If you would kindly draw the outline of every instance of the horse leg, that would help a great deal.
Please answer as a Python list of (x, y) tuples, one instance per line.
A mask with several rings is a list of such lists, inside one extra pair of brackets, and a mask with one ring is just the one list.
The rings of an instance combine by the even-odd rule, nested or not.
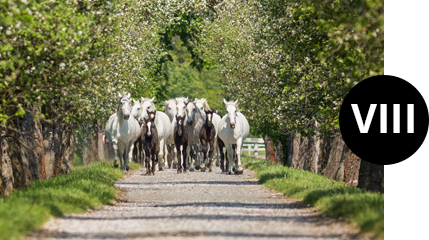
[(117, 168), (118, 168), (119, 165), (117, 157), (118, 159), (118, 155), (120, 155), (120, 153), (118, 153), (118, 146), (116, 141), (113, 141), (114, 157), (114, 167)]
[(151, 168), (150, 164), (150, 160), (149, 155), (150, 157), (149, 150), (146, 146), (144, 150), (145, 152), (145, 163), (146, 171), (146, 175), (150, 175)]
[[(188, 143), (187, 142), (183, 143), (181, 147), (182, 147), (181, 151), (183, 155), (182, 160), (183, 158), (183, 165), (184, 171), (183, 171), (185, 174), (188, 169), (188, 162), (185, 161), (185, 158), (186, 160), (188, 156), (188, 152), (184, 150), (187, 149), (188, 149)], [(180, 155), (179, 156), (180, 158)]]
[(203, 155), (203, 159), (201, 169), (202, 172), (204, 172), (206, 167), (205, 165), (205, 161), (207, 157), (207, 143), (205, 139), (203, 138), (200, 139), (200, 140), (202, 147)]
[(243, 139), (241, 138), (240, 137), (237, 141), (236, 145), (235, 154), (236, 174), (243, 174), (244, 169), (243, 168), (241, 162), (241, 151), (243, 143)]
[(126, 146), (125, 144), (125, 156), (124, 160), (125, 170), (128, 171), (130, 170), (130, 155), (134, 154), (133, 153), (134, 144), (130, 143), (129, 142)]
[(219, 151), (219, 145), (217, 139), (217, 137), (215, 137), (214, 142), (214, 149), (216, 157), (216, 167), (219, 167), (220, 166)]
[(152, 165), (151, 174), (151, 175), (155, 175), (155, 164), (156, 166), (155, 159), (156, 156), (154, 155), (156, 154), (154, 150), (155, 149), (151, 149), (151, 157), (150, 157)]
[(160, 148), (159, 156), (159, 161), (160, 159), (159, 163), (158, 161), (159, 171), (163, 171), (164, 163), (164, 156), (165, 144), (165, 140), (163, 137), (160, 141), (160, 142), (159, 150)]
[(234, 165), (233, 156), (233, 152), (234, 152), (232, 148), (232, 145), (228, 143), (225, 143), (227, 151), (227, 158), (228, 170), (227, 170), (229, 174), (233, 174), (234, 173), (233, 170)]
[(198, 144), (193, 144), (193, 145), (195, 149), (195, 156), (194, 154), (195, 160), (195, 169), (198, 170), (200, 169), (200, 163), (199, 152), (199, 148)]
[(187, 158), (187, 167), (189, 167), (189, 171), (194, 171), (195, 169), (193, 168), (192, 155), (194, 155), (190, 152), (194, 150), (190, 149), (192, 148), (192, 145), (190, 144), (188, 144), (186, 148)]
[(209, 163), (208, 161), (209, 172), (213, 171), (212, 170), (212, 162), (213, 158), (212, 155), (214, 151), (214, 140), (212, 139), (213, 140), (209, 141), (210, 148), (209, 153)]
[[(124, 167), (123, 163), (125, 152), (125, 146), (124, 148), (123, 144), (119, 143), (118, 146), (119, 156), (120, 168), (121, 170), (125, 170), (125, 165)], [(125, 161), (124, 162), (125, 164)]]
[[(179, 148), (173, 148), (174, 150), (174, 164), (176, 164), (177, 166), (178, 162), (178, 157), (177, 156), (178, 152), (177, 149)], [(180, 149), (180, 146), (179, 147)]]
[(181, 154), (180, 145), (175, 145), (175, 149), (176, 148), (179, 155), (178, 159), (178, 163), (176, 164), (177, 166), (177, 172), (178, 174), (182, 173), (182, 168), (181, 163), (182, 165)]

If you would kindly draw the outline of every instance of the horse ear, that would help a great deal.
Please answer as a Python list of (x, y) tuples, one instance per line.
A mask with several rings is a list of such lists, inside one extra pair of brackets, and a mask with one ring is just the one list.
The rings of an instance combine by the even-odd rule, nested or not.
[(227, 104), (227, 102), (224, 98), (223, 100), (224, 104)]

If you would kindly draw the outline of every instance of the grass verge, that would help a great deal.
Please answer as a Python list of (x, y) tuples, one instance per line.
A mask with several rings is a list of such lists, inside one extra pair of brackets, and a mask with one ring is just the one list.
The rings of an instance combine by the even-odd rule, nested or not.
[[(32, 231), (39, 228), (52, 216), (56, 217), (66, 214), (83, 212), (97, 207), (104, 204), (110, 204), (115, 197), (116, 191), (113, 182), (120, 178), (125, 174), (120, 169), (114, 168), (112, 162), (104, 162), (97, 162), (89, 166), (84, 166), (76, 167), (72, 173), (52, 178), (45, 181), (39, 181), (35, 182), (27, 189), (15, 191), (10, 195), (0, 198), (0, 240), (6, 240), (19, 238)], [(130, 163), (131, 169), (135, 170), (140, 168), (140, 164)]]
[(329, 216), (338, 217), (344, 217), (354, 224), (360, 227), (362, 232), (374, 232), (378, 237), (383, 238), (384, 234), (384, 194), (372, 192), (352, 187), (348, 187), (342, 182), (337, 182), (309, 171), (295, 169), (272, 163), (262, 159), (258, 159), (242, 155), (243, 165), (247, 168), (256, 172), (260, 183), (266, 186), (294, 199), (299, 199), (310, 205), (319, 207), (319, 213)]

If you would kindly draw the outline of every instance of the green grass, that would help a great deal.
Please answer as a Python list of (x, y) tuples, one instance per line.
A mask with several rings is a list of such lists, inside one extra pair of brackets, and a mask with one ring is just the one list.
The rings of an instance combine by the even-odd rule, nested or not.
[(362, 232), (370, 232), (375, 233), (378, 237), (383, 238), (384, 234), (384, 194), (372, 192), (352, 187), (348, 187), (342, 182), (337, 182), (309, 171), (295, 169), (271, 163), (262, 159), (258, 159), (247, 156), (243, 154), (243, 165), (249, 169), (257, 172), (257, 177), (260, 183), (266, 186), (294, 199), (299, 199), (310, 205), (319, 207), (319, 213), (324, 215), (336, 217), (343, 217), (359, 227)]
[[(60, 176), (43, 181), (34, 182), (28, 189), (15, 191), (10, 195), (0, 198), (0, 240), (6, 240), (19, 238), (32, 231), (39, 228), (51, 217), (58, 217), (64, 214), (83, 212), (100, 206), (104, 204), (110, 204), (115, 199), (116, 189), (113, 183), (125, 174), (119, 168), (114, 168), (112, 162), (97, 162), (89, 166), (84, 166), (76, 167), (72, 173)], [(140, 165), (131, 162), (130, 167), (135, 170), (140, 168)]]

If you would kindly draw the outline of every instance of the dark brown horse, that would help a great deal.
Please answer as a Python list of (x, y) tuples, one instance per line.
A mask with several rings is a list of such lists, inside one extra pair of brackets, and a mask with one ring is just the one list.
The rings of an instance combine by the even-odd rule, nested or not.
[[(206, 115), (206, 121), (203, 125), (200, 132), (199, 136), (202, 147), (203, 155), (204, 155), (203, 162), (206, 163), (207, 157), (207, 144), (209, 144), (210, 149), (208, 155), (209, 155), (209, 159), (207, 167), (208, 167), (210, 172), (212, 171), (211, 165), (212, 163), (212, 157), (214, 148), (214, 144), (216, 133), (212, 120), (214, 111), (208, 110), (204, 110)], [(205, 168), (204, 164), (201, 168), (201, 171), (205, 171), (206, 166)]]
[[(187, 166), (186, 162), (187, 154), (186, 150), (188, 145), (188, 130), (186, 126), (184, 126), (186, 120), (186, 116), (182, 117), (176, 115), (176, 126), (174, 130), (174, 139), (175, 145), (177, 152), (178, 163), (177, 168), (177, 174), (188, 171), (187, 170)], [(183, 172), (182, 169), (182, 154), (183, 152)], [(181, 145), (183, 150), (182, 152), (181, 147)]]
[[(144, 126), (141, 137), (145, 153), (145, 159), (146, 175), (154, 175), (155, 170), (155, 166), (158, 162), (159, 146), (158, 134), (155, 123), (154, 124), (156, 113), (156, 108), (153, 112), (147, 111), (149, 118), (145, 121)], [(150, 164), (150, 160), (152, 161)]]
[[(136, 138), (138, 139), (134, 142), (133, 155), (132, 159), (137, 163), (142, 164), (142, 158), (143, 152), (142, 154), (143, 148), (143, 144), (141, 136), (140, 138)], [(144, 124), (144, 120), (140, 121), (139, 122), (140, 127)]]
[[(226, 152), (224, 155), (223, 149), (225, 146), (224, 142), (218, 136), (217, 139), (220, 152), (220, 167), (222, 170), (222, 172), (227, 172), (227, 170), (229, 166), (229, 162), (230, 161), (225, 161), (225, 157), (228, 159), (227, 149), (225, 152)], [(237, 157), (235, 152), (236, 146), (236, 144), (233, 144), (232, 147), (235, 154), (234, 158), (237, 163)], [(226, 166), (225, 167), (225, 162), (226, 162)]]

